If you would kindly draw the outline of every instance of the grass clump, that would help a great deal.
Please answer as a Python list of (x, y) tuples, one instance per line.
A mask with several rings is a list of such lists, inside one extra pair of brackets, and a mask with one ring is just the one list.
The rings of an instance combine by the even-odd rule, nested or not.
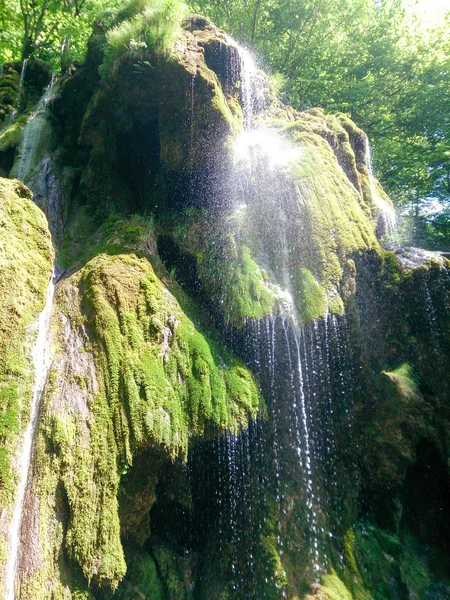
[(162, 0), (131, 2), (119, 15), (123, 20), (108, 31), (106, 35), (106, 43), (104, 59), (100, 72), (104, 76), (116, 69), (120, 60), (127, 55), (141, 60), (149, 56), (149, 51), (160, 53), (169, 52), (179, 32), (185, 9), (183, 3), (178, 0)]
[(418, 386), (415, 374), (412, 366), (408, 363), (404, 363), (396, 369), (390, 372), (384, 371), (382, 372), (396, 385), (400, 395), (405, 398), (413, 398), (417, 396), (418, 392)]

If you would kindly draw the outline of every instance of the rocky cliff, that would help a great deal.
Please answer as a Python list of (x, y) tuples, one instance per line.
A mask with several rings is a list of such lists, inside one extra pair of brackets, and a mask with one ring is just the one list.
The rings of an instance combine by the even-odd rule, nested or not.
[(42, 308), (53, 259), (49, 228), (56, 248), (57, 281), (49, 341), (53, 356), (43, 393), (24, 508), (16, 585), (18, 598), (279, 599), (364, 599), (445, 598), (449, 591), (449, 355), (449, 264), (445, 255), (410, 249), (385, 252), (378, 239), (392, 224), (392, 205), (372, 175), (366, 135), (344, 115), (326, 115), (319, 109), (299, 113), (277, 99), (268, 80), (244, 50), (203, 16), (190, 16), (167, 30), (160, 26), (161, 15), (130, 10), (103, 17), (95, 26), (85, 64), (74, 66), (48, 88), (48, 70), (39, 63), (6, 66), (0, 81), (0, 167), (4, 176), (22, 178), (0, 180), (0, 398), (1, 420), (0, 489), (2, 564), (7, 565), (9, 524), (14, 503), (16, 454), (28, 416), (33, 377), (31, 359), (34, 319)]

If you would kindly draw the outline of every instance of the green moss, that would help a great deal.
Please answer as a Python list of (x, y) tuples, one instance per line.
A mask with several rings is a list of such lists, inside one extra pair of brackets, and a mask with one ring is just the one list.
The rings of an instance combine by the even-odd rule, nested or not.
[(27, 114), (23, 114), (4, 129), (0, 131), (0, 152), (3, 152), (11, 148), (15, 148), (19, 145), (21, 138), (23, 130), (27, 122), (29, 115)]
[(353, 597), (343, 582), (341, 581), (336, 573), (331, 573), (321, 577), (322, 589), (324, 600), (353, 600)]
[[(189, 434), (202, 435), (208, 421), (218, 427), (227, 427), (236, 430), (245, 424), (247, 417), (255, 415), (258, 408), (258, 395), (253, 380), (245, 369), (230, 357), (226, 357), (227, 369), (217, 367), (212, 353), (214, 349), (181, 311), (176, 301), (162, 285), (148, 262), (144, 259), (124, 255), (113, 258), (102, 256), (90, 262), (81, 272), (80, 286), (83, 291), (83, 306), (102, 352), (98, 357), (105, 377), (105, 387), (110, 408), (114, 410), (120, 406), (119, 396), (126, 405), (131, 432), (130, 443), (125, 445), (123, 459), (131, 456), (133, 444), (149, 437), (169, 448), (171, 452), (186, 452)], [(116, 430), (122, 417), (117, 413)], [(130, 271), (134, 272), (135, 278), (130, 280)]]
[(401, 577), (407, 589), (410, 597), (422, 598), (430, 585), (432, 578), (424, 557), (421, 557), (418, 551), (418, 545), (413, 537), (407, 536), (402, 541), (402, 548), (403, 550), (400, 562), (400, 569)]
[(397, 537), (369, 525), (363, 525), (357, 529), (355, 539), (355, 557), (357, 561), (361, 578), (356, 583), (352, 582), (356, 590), (364, 589), (376, 599), (385, 600), (392, 598), (392, 590), (398, 586), (397, 573), (398, 566), (397, 561), (400, 554), (400, 545)]
[(77, 262), (87, 261), (102, 253), (116, 255), (128, 250), (143, 254), (148, 254), (156, 251), (154, 220), (152, 216), (145, 217), (138, 214), (133, 215), (127, 218), (113, 213), (98, 227), (92, 222), (92, 218), (87, 212), (85, 207), (81, 207), (70, 218), (61, 248), (58, 253), (58, 263), (61, 268), (65, 269)]
[(327, 308), (327, 301), (325, 293), (323, 289), (316, 281), (312, 273), (307, 269), (299, 267), (292, 275), (292, 282), (294, 293), (294, 300), (302, 322), (307, 323), (324, 315)]
[(242, 221), (237, 214), (230, 215), (224, 223), (216, 223), (217, 229), (211, 219), (211, 215), (206, 211), (188, 210), (183, 225), (175, 229), (175, 240), (179, 243), (182, 250), (196, 257), (198, 275), (206, 289), (226, 318), (239, 323), (245, 318), (261, 318), (273, 311), (280, 290), (267, 281), (267, 273), (262, 271), (252, 256), (250, 248), (244, 244), (240, 244)]
[[(55, 299), (59, 312), (60, 328), (69, 320), (75, 339), (82, 339), (85, 357), (78, 360), (95, 362), (97, 377), (93, 381), (91, 369), (67, 373), (65, 369), (56, 373), (47, 392), (37, 453), (36, 466), (41, 487), (40, 497), (48, 499), (41, 508), (42, 537), (51, 552), (52, 544), (63, 546), (70, 560), (79, 565), (86, 580), (102, 587), (114, 589), (125, 574), (126, 567), (121, 542), (117, 499), (121, 475), (131, 467), (136, 450), (151, 446), (167, 460), (180, 456), (186, 457), (189, 445), (196, 437), (217, 434), (226, 429), (238, 432), (259, 412), (259, 395), (254, 379), (243, 365), (225, 351), (219, 352), (215, 343), (205, 337), (184, 313), (177, 301), (159, 279), (148, 260), (131, 254), (101, 254), (90, 260), (59, 286)], [(52, 489), (58, 488), (58, 481), (64, 492), (70, 515), (66, 531), (59, 537), (53, 534), (51, 506), (54, 502)], [(120, 239), (140, 240), (142, 232), (134, 219), (131, 224), (119, 221)], [(61, 412), (58, 407), (59, 389), (68, 384), (78, 404)], [(44, 570), (51, 568), (52, 560), (49, 555), (47, 566), (27, 583), (38, 598), (40, 588), (51, 575)], [(109, 248), (110, 224), (105, 223), (94, 247)], [(67, 329), (58, 336), (62, 354), (68, 352)]]
[[(374, 225), (361, 194), (354, 150), (349, 143), (349, 134), (336, 118), (326, 117), (319, 110), (291, 115), (288, 109), (270, 110), (271, 117), (259, 117), (263, 124), (274, 126), (290, 157), (286, 164), (268, 169), (256, 158), (250, 172), (246, 206), (219, 218), (211, 211), (188, 211), (184, 225), (177, 226), (174, 237), (181, 248), (196, 257), (198, 274), (209, 296), (222, 311), (226, 318), (238, 322), (244, 318), (258, 318), (285, 307), (293, 301), (286, 294), (291, 292), (300, 322), (305, 323), (324, 316), (328, 312), (342, 316), (345, 302), (355, 292), (355, 270), (348, 267), (358, 255), (368, 251), (381, 252), (374, 231)], [(281, 188), (283, 192), (276, 202), (272, 201)], [(342, 166), (344, 159), (349, 161), (346, 169)], [(298, 152), (289, 153), (289, 149), (298, 148)]]
[(15, 479), (11, 471), (11, 457), (16, 453), (18, 440), (17, 435), (21, 433), (28, 418), (33, 376), (33, 370), (31, 358), (31, 347), (33, 336), (29, 328), (44, 305), (46, 291), (51, 274), (53, 251), (45, 217), (31, 200), (31, 193), (21, 182), (0, 179), (0, 445), (0, 508), (5, 508), (12, 500), (15, 484)]
[(2, 70), (2, 76), (0, 79), (0, 122), (4, 125), (9, 121), (13, 113), (24, 104), (25, 91), (23, 89), (20, 98), (18, 97), (18, 93), (20, 85), (20, 72), (15, 69), (13, 64), (4, 64)]
[(354, 530), (349, 528), (344, 536), (344, 562), (340, 569), (339, 575), (334, 571), (322, 577), (320, 588), (315, 596), (307, 596), (307, 600), (379, 600), (389, 600), (401, 590), (407, 590), (408, 595), (415, 598), (423, 598), (429, 590), (432, 580), (425, 555), (414, 537), (407, 535), (400, 541), (398, 536), (368, 524), (361, 524)]
[(383, 260), (382, 264), (381, 275), (383, 283), (386, 289), (390, 290), (394, 290), (398, 289), (400, 284), (402, 280), (402, 268), (397, 256), (392, 252), (384, 252), (382, 256)]
[(344, 535), (344, 557), (347, 565), (351, 572), (359, 576), (357, 565), (354, 555), (355, 535), (353, 529), (348, 529)]
[(247, 317), (256, 318), (261, 318), (265, 315), (270, 314), (274, 305), (274, 295), (268, 287), (261, 271), (256, 262), (252, 258), (250, 249), (243, 244), (235, 261), (230, 266), (229, 278), (223, 281), (222, 294), (220, 302), (230, 307), (226, 316), (232, 319), (239, 319)]
[(158, 571), (167, 591), (167, 600), (183, 600), (186, 596), (186, 591), (185, 584), (174, 554), (167, 548), (159, 544), (152, 547), (152, 554), (158, 569)]
[(262, 544), (269, 557), (270, 568), (275, 584), (278, 589), (284, 589), (288, 584), (288, 578), (284, 567), (281, 561), (280, 555), (277, 546), (277, 539), (275, 535), (269, 536), (262, 536)]
[(144, 598), (154, 600), (166, 600), (166, 594), (163, 581), (162, 580), (156, 563), (153, 557), (145, 552), (134, 556), (127, 560), (129, 567), (127, 575), (124, 583), (114, 596), (118, 600), (128, 600), (130, 597), (130, 593), (139, 594)]

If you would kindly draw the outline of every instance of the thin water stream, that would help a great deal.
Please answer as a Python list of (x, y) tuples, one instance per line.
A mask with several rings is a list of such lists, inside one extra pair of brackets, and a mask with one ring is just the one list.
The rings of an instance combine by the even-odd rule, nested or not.
[(52, 99), (56, 78), (53, 76), (51, 81), (44, 94), (38, 103), (34, 112), (28, 121), (24, 129), (22, 142), (18, 161), (14, 166), (11, 175), (19, 179), (25, 183), (29, 182), (33, 173), (33, 169), (36, 165), (38, 155), (42, 151), (40, 142), (47, 123), (47, 109)]
[[(321, 452), (313, 431), (316, 425), (308, 411), (308, 404), (313, 398), (312, 381), (316, 375), (304, 372), (312, 368), (312, 361), (315, 356), (314, 340), (305, 337), (296, 324), (299, 320), (292, 300), (291, 277), (292, 249), (288, 243), (292, 216), (292, 207), (296, 206), (297, 190), (290, 183), (289, 166), (301, 156), (301, 148), (290, 144), (272, 129), (259, 125), (254, 118), (264, 103), (258, 99), (258, 70), (250, 54), (238, 47), (240, 58), (244, 131), (236, 140), (235, 157), (236, 207), (244, 206), (245, 226), (250, 233), (257, 219), (270, 224), (267, 232), (259, 236), (259, 259), (263, 266), (273, 272), (285, 297), (285, 316), (266, 318), (264, 332), (257, 322), (247, 324), (250, 338), (261, 349), (260, 354), (266, 358), (260, 368), (266, 370), (273, 434), (273, 454), (276, 488), (276, 502), (281, 515), (285, 509), (283, 474), (287, 469), (279, 446), (280, 440), (288, 437), (298, 461), (297, 468), (302, 474), (303, 490), (312, 576), (316, 581), (323, 566), (323, 526), (319, 525), (320, 497), (314, 464), (318, 462), (314, 452)], [(279, 534), (277, 541), (280, 552), (283, 552), (283, 539)], [(324, 361), (317, 356), (319, 370), (325, 368)]]
[(368, 138), (366, 136), (365, 141), (365, 158), (368, 171), (370, 190), (373, 204), (379, 208), (385, 231), (388, 233), (392, 233), (396, 226), (396, 214), (394, 208), (385, 200), (380, 196), (376, 188), (372, 162), (372, 154)]
[(10, 527), (10, 536), (7, 567), (5, 600), (15, 600), (15, 585), (21, 535), (20, 536), (23, 513), (23, 507), (28, 478), (28, 474), (31, 462), (33, 444), (39, 413), (40, 400), (44, 389), (50, 363), (49, 334), (50, 320), (52, 309), (55, 284), (55, 277), (53, 272), (47, 291), (45, 307), (37, 319), (37, 335), (32, 354), (35, 376), (35, 380), (29, 421), (24, 434), (22, 450), (18, 462), (19, 481), (12, 519)]
[(10, 117), (8, 125), (9, 124), (13, 123), (17, 116), (20, 105), (20, 99), (23, 87), (26, 71), (27, 67), (28, 59), (24, 59), (22, 63), (22, 67), (21, 72), (18, 89), (16, 100), (12, 111)]

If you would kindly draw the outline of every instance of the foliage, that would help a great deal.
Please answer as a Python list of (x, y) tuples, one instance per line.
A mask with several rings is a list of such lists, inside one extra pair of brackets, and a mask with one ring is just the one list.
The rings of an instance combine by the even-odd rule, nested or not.
[(404, 363), (394, 370), (390, 372), (383, 371), (384, 374), (395, 383), (401, 395), (407, 398), (416, 396), (418, 392), (418, 388), (413, 369), (410, 364)]
[(15, 60), (32, 57), (41, 59), (52, 64), (55, 69), (60, 65), (65, 68), (73, 60), (83, 61), (87, 46), (87, 41), (92, 31), (92, 25), (99, 13), (106, 8), (116, 8), (121, 4), (119, 0), (0, 0), (0, 62)]
[[(74, 60), (81, 61), (84, 57), (93, 23), (100, 15), (103, 25), (112, 27), (108, 40), (108, 47), (113, 59), (125, 48), (139, 50), (146, 46), (162, 49), (169, 47), (182, 12), (182, 4), (177, 0), (132, 0), (124, 5), (120, 0), (22, 0), (0, 0), (0, 23), (1, 27), (0, 42), (0, 62), (32, 57), (50, 62), (55, 69), (59, 66), (65, 68)], [(115, 16), (112, 11), (121, 5), (121, 9)]]

